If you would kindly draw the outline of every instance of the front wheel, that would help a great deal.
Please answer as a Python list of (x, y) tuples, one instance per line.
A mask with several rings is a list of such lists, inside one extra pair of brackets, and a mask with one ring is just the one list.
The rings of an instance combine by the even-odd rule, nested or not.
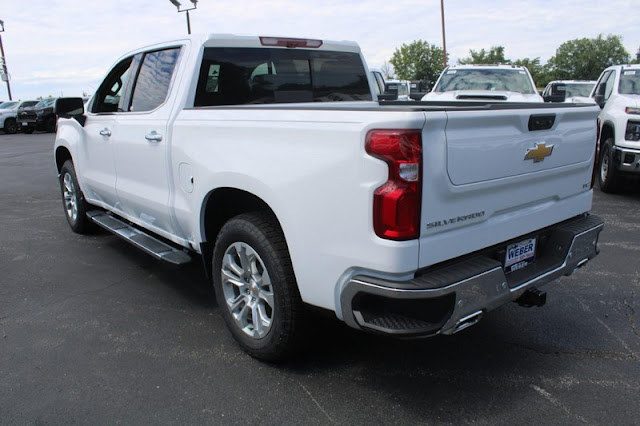
[(213, 282), (216, 298), (227, 326), (235, 339), (245, 351), (256, 358), (268, 361), (280, 361), (291, 355), (300, 343), (301, 326), (303, 309), (284, 236), (277, 222), (272, 216), (262, 213), (250, 213), (237, 216), (226, 223), (221, 230), (215, 245), (213, 257)]
[(89, 233), (93, 228), (93, 223), (87, 218), (86, 213), (88, 209), (88, 203), (86, 202), (78, 183), (73, 164), (71, 160), (67, 160), (62, 166), (60, 176), (60, 185), (63, 205), (66, 218), (72, 230), (77, 233), (82, 234)]
[(17, 131), (17, 124), (15, 120), (10, 118), (6, 120), (4, 124), (4, 129), (5, 133), (10, 134), (15, 134)]
[(614, 142), (612, 138), (610, 138), (605, 141), (601, 147), (600, 154), (598, 175), (599, 185), (602, 192), (608, 193), (612, 193), (616, 192), (619, 186), (619, 174), (615, 167), (613, 146)]

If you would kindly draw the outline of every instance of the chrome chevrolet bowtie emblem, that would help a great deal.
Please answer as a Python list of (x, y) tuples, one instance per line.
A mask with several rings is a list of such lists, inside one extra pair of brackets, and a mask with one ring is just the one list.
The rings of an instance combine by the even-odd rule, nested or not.
[(544, 142), (538, 143), (536, 147), (532, 149), (528, 149), (524, 158), (526, 160), (533, 159), (534, 163), (543, 161), (546, 157), (551, 155), (553, 150), (554, 145), (547, 146)]

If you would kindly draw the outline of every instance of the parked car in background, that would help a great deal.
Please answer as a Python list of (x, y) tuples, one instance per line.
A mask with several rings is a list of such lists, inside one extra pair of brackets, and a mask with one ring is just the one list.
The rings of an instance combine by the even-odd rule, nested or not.
[(17, 116), (16, 118), (18, 126), (23, 132), (28, 133), (33, 133), (33, 128), (24, 126), (24, 119), (28, 117), (32, 114), (35, 116), (34, 108), (40, 101), (35, 100), (33, 101), (25, 101), (18, 107), (17, 112)]
[(20, 108), (26, 105), (32, 105), (38, 102), (36, 101), (11, 101), (0, 104), (0, 125), (5, 133), (12, 134), (16, 133), (19, 128), (20, 124), (17, 120), (17, 115)]
[(640, 176), (640, 64), (634, 65), (617, 65), (609, 67), (602, 72), (591, 94), (592, 98), (602, 109), (598, 119), (599, 127), (599, 169), (598, 178), (600, 187), (603, 192), (616, 192), (623, 177), (631, 175)]
[(396, 100), (401, 101), (408, 101), (412, 100), (410, 97), (410, 81), (400, 80), (387, 80), (385, 84), (385, 94), (396, 95)]
[(57, 116), (55, 112), (55, 102), (57, 98), (48, 98), (38, 102), (32, 109), (28, 109), (23, 111), (19, 118), (21, 126), (26, 133), (31, 133), (35, 130), (43, 130), (49, 132), (55, 132), (57, 125)]
[(555, 80), (557, 81), (552, 81), (547, 85), (541, 95), (546, 102), (586, 103), (592, 103), (594, 102), (590, 95), (597, 81), (581, 80)]
[(0, 104), (0, 128), (2, 128), (5, 133), (10, 134), (16, 133), (17, 129), (16, 118), (15, 112), (19, 104), (19, 101), (7, 101)]
[(526, 67), (511, 65), (451, 65), (443, 71), (431, 92), (427, 93), (421, 100), (426, 101), (451, 101), (455, 100), (470, 101), (481, 101), (530, 102), (541, 103), (543, 99), (537, 91), (534, 81)]

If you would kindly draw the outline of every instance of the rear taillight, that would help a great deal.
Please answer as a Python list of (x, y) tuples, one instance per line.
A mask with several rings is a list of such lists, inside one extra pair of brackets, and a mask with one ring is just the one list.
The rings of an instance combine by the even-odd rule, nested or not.
[(418, 238), (420, 233), (420, 221), (422, 182), (422, 143), (420, 130), (384, 130), (370, 130), (366, 137), (366, 149), (367, 153), (386, 162), (388, 166), (388, 180), (374, 191), (373, 210), (373, 222), (375, 233), (382, 238), (394, 240), (406, 240)]
[(599, 152), (600, 127), (600, 121), (599, 117), (596, 121), (596, 136), (595, 149), (593, 167), (591, 181), (590, 185), (590, 189), (593, 189), (597, 175)]

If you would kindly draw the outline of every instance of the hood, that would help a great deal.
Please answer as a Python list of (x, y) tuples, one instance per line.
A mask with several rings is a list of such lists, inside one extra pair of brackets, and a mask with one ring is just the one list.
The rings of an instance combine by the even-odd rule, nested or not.
[(632, 107), (636, 107), (636, 108), (640, 106), (640, 95), (630, 94), (619, 94), (618, 97), (619, 97), (617, 102), (624, 103), (625, 103), (625, 106)]
[(0, 114), (10, 112), (15, 112), (15, 109), (11, 109), (3, 108), (1, 109), (0, 110)]
[(26, 107), (21, 107), (17, 110), (20, 112), (25, 111), (33, 111), (35, 110), (35, 106), (30, 106)]
[(542, 97), (537, 94), (523, 94), (518, 92), (500, 91), (470, 90), (462, 90), (458, 91), (434, 92), (427, 93), (421, 100), (440, 101), (493, 101), (516, 102), (531, 102), (542, 103), (543, 101)]

